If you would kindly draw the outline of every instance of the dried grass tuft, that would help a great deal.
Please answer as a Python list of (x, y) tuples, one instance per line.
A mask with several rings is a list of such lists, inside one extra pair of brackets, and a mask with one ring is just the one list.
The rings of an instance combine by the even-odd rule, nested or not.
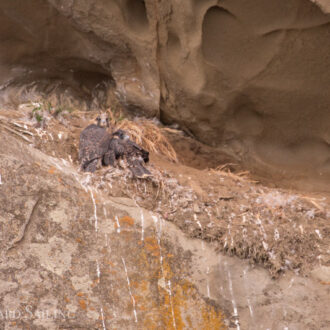
[(307, 196), (301, 196), (302, 198), (303, 199), (310, 203), (314, 206), (320, 211), (323, 212), (325, 211), (325, 207), (321, 205), (324, 201), (326, 199), (322, 198), (318, 198)]
[(163, 155), (164, 156), (171, 161), (178, 162), (177, 155), (174, 149), (169, 141), (162, 132), (163, 129), (154, 124), (151, 120), (143, 119), (136, 120), (134, 121), (123, 118), (120, 112), (115, 114), (110, 108), (107, 112), (108, 112), (111, 123), (111, 126), (117, 129), (122, 129), (128, 132), (132, 140), (136, 143), (150, 152)]
[(237, 173), (232, 172), (231, 168), (234, 168), (232, 167), (237, 166), (237, 164), (229, 163), (227, 164), (226, 164), (210, 170), (213, 173), (229, 177), (237, 181), (243, 181), (251, 183), (258, 183), (258, 181), (250, 179), (250, 172), (248, 171), (237, 172)]

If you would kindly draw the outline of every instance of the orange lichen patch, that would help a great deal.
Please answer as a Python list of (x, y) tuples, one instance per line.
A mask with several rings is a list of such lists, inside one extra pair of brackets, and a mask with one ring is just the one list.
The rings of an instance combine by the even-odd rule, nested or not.
[(83, 297), (85, 294), (82, 292), (78, 292), (77, 295), (79, 297)]
[(88, 309), (87, 308), (87, 305), (85, 300), (81, 299), (79, 301), (80, 308), (84, 310)]
[(64, 301), (67, 303), (70, 303), (70, 299), (68, 297), (64, 297)]
[(186, 326), (185, 325), (182, 319), (181, 310), (181, 306), (182, 308), (185, 304), (185, 300), (180, 297), (178, 292), (174, 295), (174, 291), (170, 294), (167, 292), (163, 292), (164, 296), (164, 302), (163, 321), (166, 325), (167, 330), (168, 329), (182, 329)]
[(163, 264), (163, 270), (164, 276), (167, 280), (171, 280), (174, 275), (170, 265), (167, 261), (168, 260), (164, 259)]
[(140, 306), (141, 308), (140, 302), (141, 302), (143, 298), (140, 296), (136, 294), (135, 296), (135, 294), (131, 296), (134, 298), (135, 304), (139, 306), (139, 309), (141, 309)]
[(153, 256), (157, 257), (160, 256), (160, 250), (157, 239), (153, 237), (146, 237), (145, 240), (145, 244), (144, 246), (147, 251)]
[(54, 174), (56, 170), (54, 167), (50, 167), (48, 170), (49, 175), (50, 174)]
[(200, 328), (201, 329), (209, 330), (210, 329), (225, 329), (225, 326), (224, 326), (222, 314), (218, 311), (217, 312), (213, 306), (203, 306), (201, 309), (202, 316), (202, 320)]
[(163, 292), (165, 299), (165, 306), (167, 305), (166, 313), (164, 313), (167, 321), (166, 328), (171, 329), (182, 329), (191, 328), (191, 324), (200, 324), (199, 329), (225, 329), (223, 322), (222, 315), (214, 306), (209, 305), (203, 300), (196, 295), (196, 290), (192, 284), (188, 281), (185, 280), (178, 283), (172, 282), (171, 285), (171, 294), (167, 291)]
[(80, 238), (76, 238), (76, 242), (78, 243), (82, 243), (82, 239)]
[(139, 286), (139, 281), (132, 281), (131, 279), (130, 284), (132, 288), (135, 288)]
[(149, 308), (148, 307), (141, 304), (139, 304), (139, 311), (144, 311), (144, 312), (149, 310)]
[(59, 177), (57, 178), (60, 183), (62, 183), (64, 181)]
[(134, 226), (134, 219), (128, 216), (125, 216), (119, 219), (119, 221), (120, 225), (123, 226), (127, 225), (128, 226), (132, 226), (130, 227)]
[(177, 270), (173, 271), (174, 264), (170, 263), (168, 259), (176, 257), (164, 248), (162, 262), (160, 260), (160, 249), (157, 238), (150, 236), (144, 238), (144, 248), (139, 248), (136, 260), (139, 270), (136, 277), (131, 282), (132, 287), (137, 308), (139, 313), (143, 314), (143, 324), (142, 328), (151, 329), (163, 328), (166, 329), (190, 329), (194, 328), (203, 329), (225, 329), (221, 312), (215, 306), (209, 305), (201, 298), (193, 284), (186, 280), (180, 280), (177, 275)]
[(146, 236), (148, 237), (145, 237), (144, 241), (149, 244), (155, 245), (159, 244), (158, 243), (156, 238), (151, 236)]
[(160, 251), (158, 250), (156, 250), (152, 252), (152, 256), (159, 257), (160, 255)]
[(330, 282), (323, 281), (319, 282), (323, 285), (330, 285)]

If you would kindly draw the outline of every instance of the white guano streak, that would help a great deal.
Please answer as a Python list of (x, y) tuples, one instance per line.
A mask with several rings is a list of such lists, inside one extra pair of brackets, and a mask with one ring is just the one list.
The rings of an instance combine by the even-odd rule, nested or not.
[(99, 263), (100, 262), (96, 261), (97, 265), (97, 269), (96, 267), (97, 272), (98, 282), (100, 282), (100, 275), (101, 275)]
[(140, 209), (141, 221), (141, 240), (144, 241), (144, 215), (142, 209)]
[(232, 283), (231, 274), (229, 270), (228, 269), (226, 261), (225, 263), (225, 267), (227, 271), (229, 286), (229, 290), (232, 298), (233, 312), (234, 310), (235, 323), (237, 330), (240, 330), (240, 327), (238, 319), (238, 312), (236, 303), (234, 297)]
[(99, 231), (98, 230), (98, 224), (97, 211), (96, 202), (91, 188), (89, 188), (91, 197), (93, 203), (94, 209), (94, 220), (95, 232)]
[(127, 282), (128, 286), (129, 293), (132, 301), (133, 306), (133, 310), (136, 324), (138, 322), (136, 308), (136, 303), (133, 295), (132, 294), (131, 289), (130, 282), (126, 265), (124, 258), (122, 256), (122, 263), (123, 263), (126, 275)]
[(169, 287), (168, 291), (170, 296), (170, 302), (172, 314), (173, 321), (173, 325), (175, 329), (177, 329), (176, 325), (175, 316), (173, 304), (172, 297), (171, 285), (171, 281), (170, 280), (166, 283), (168, 284), (168, 289)]
[(120, 225), (119, 221), (118, 216), (115, 216), (116, 221), (117, 225), (117, 233), (120, 233), (121, 232)]
[(103, 330), (106, 330), (105, 320), (104, 315), (103, 309), (101, 306), (101, 310), (100, 308), (102, 322)]

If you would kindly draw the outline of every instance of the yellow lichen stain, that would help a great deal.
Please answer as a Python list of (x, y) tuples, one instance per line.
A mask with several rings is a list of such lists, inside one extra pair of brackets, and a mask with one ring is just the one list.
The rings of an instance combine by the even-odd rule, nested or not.
[(152, 237), (146, 237), (145, 240), (144, 248), (153, 256), (155, 257), (159, 257), (160, 255), (160, 249), (158, 244), (158, 240), (156, 238)]
[(209, 305), (206, 305), (201, 308), (202, 317), (203, 319), (201, 324), (200, 325), (200, 329), (206, 330), (213, 329), (225, 329), (225, 326), (223, 322), (223, 318), (221, 312), (217, 311), (214, 307)]
[(48, 170), (49, 175), (50, 174), (54, 174), (56, 170), (54, 167), (50, 167)]
[[(136, 306), (138, 312), (143, 313), (143, 328), (148, 329), (157, 329), (161, 328), (168, 329), (224, 329), (223, 318), (221, 312), (214, 306), (209, 305), (201, 298), (193, 284), (186, 280), (178, 279), (177, 270), (173, 271), (171, 264), (168, 260), (174, 258), (174, 254), (168, 253), (165, 249), (161, 251), (157, 238), (150, 236), (146, 236), (142, 245), (138, 250), (137, 259), (136, 257), (138, 267), (141, 271), (140, 276), (131, 282)], [(161, 262), (160, 253), (163, 253)]]
[(134, 219), (128, 216), (125, 216), (121, 218), (120, 217), (119, 222), (121, 226), (125, 226), (126, 225), (131, 227), (134, 226)]
[(80, 308), (84, 310), (88, 309), (87, 308), (87, 305), (85, 300), (81, 299), (79, 301)]
[(130, 282), (130, 286), (133, 288), (137, 288), (139, 286), (139, 282), (137, 281), (135, 281), (131, 280)]

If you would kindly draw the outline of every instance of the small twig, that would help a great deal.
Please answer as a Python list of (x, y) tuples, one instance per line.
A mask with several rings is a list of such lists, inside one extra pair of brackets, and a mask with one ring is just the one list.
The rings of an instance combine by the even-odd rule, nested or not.
[(27, 130), (21, 125), (15, 122), (12, 122), (12, 125), (18, 127), (19, 127), (18, 131), (24, 134), (31, 135), (29, 136), (34, 136), (34, 134)]
[(314, 205), (319, 211), (324, 212), (325, 208), (318, 203), (317, 202), (317, 201), (320, 202), (324, 201), (324, 199), (317, 198), (313, 198), (308, 196), (301, 196), (302, 198), (303, 199)]
[(233, 166), (233, 167), (238, 165), (234, 163), (233, 163), (227, 163), (221, 166), (219, 166), (214, 170), (217, 171), (222, 171), (227, 167)]
[(39, 195), (34, 205), (28, 218), (24, 224), (22, 229), (20, 235), (11, 242), (11, 246), (8, 247), (7, 250), (8, 251), (15, 247), (21, 242), (24, 240), (25, 234), (31, 221), (33, 218), (41, 199), (41, 195)]
[(220, 196), (219, 199), (220, 200), (228, 201), (234, 199), (234, 197), (232, 196)]
[(15, 130), (10, 128), (4, 124), (2, 124), (3, 127), (9, 131), (17, 135), (26, 141), (30, 143), (32, 143), (32, 141), (26, 137), (22, 134), (21, 134)]

